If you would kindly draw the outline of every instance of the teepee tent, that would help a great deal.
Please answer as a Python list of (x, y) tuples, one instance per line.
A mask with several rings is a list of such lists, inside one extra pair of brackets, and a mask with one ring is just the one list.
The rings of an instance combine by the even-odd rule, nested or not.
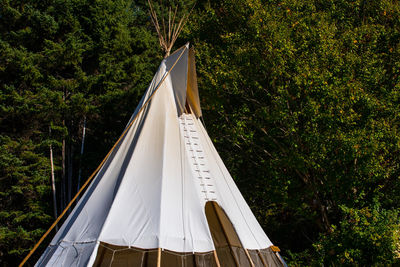
[(283, 266), (284, 262), (249, 208), (219, 156), (199, 118), (201, 113), (196, 77), (193, 51), (187, 44), (163, 60), (159, 68), (121, 137), (82, 197), (53, 239), (35, 266)]

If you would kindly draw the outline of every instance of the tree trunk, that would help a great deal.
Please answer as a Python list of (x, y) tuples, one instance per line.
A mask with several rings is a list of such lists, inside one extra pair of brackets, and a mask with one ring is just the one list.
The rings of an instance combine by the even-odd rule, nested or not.
[[(63, 136), (62, 145), (62, 170), (61, 189), (61, 210), (65, 210), (64, 209), (66, 206), (66, 150), (66, 141), (65, 136)], [(65, 103), (66, 99), (66, 91), (64, 87), (63, 102)], [(65, 126), (65, 115), (63, 111), (63, 120), (62, 122), (64, 128)]]
[[(54, 171), (53, 154), (52, 145), (50, 144), (50, 154), (51, 172), (51, 181), (53, 200), (53, 207), (54, 217), (56, 220), (58, 216), (57, 213), (57, 204), (56, 195), (55, 178)], [(58, 231), (58, 225), (55, 226), (56, 232)], [(51, 127), (49, 127), (49, 133), (51, 136)]]
[[(61, 189), (61, 210), (65, 210), (64, 209), (66, 205), (66, 165), (65, 163), (66, 159), (65, 154), (66, 144), (65, 137), (63, 137), (62, 144), (62, 170)], [(64, 122), (63, 123), (65, 126)]]
[(83, 126), (82, 135), (81, 149), (80, 153), (79, 164), (79, 170), (77, 186), (77, 193), (80, 189), (81, 180), (82, 164), (82, 159), (84, 151), (85, 136), (86, 132), (86, 116), (84, 116)]
[[(74, 155), (72, 140), (69, 140), (68, 149), (68, 159), (67, 157), (68, 169), (67, 173), (68, 179), (67, 183), (68, 185), (68, 203), (71, 201), (72, 197), (72, 185), (73, 167), (73, 153)], [(71, 127), (72, 129), (72, 126)]]

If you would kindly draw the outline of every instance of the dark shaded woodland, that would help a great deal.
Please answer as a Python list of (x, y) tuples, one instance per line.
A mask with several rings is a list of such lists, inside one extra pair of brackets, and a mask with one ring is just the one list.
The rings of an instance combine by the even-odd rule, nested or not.
[[(198, 1), (174, 48), (189, 41), (195, 46), (199, 87), (205, 124), (221, 156), (259, 221), (272, 241), (281, 248), (283, 257), (293, 266), (319, 265), (388, 265), (400, 262), (400, 2), (396, 0), (369, 1), (365, 0), (293, 0), (271, 1), (226, 0), (222, 1)], [(18, 264), (54, 220), (55, 212), (60, 213), (118, 138), (163, 57), (145, 1), (112, 0), (0, 0), (0, 266), (13, 266)], [(51, 158), (54, 163), (56, 206), (53, 200)], [(40, 248), (29, 263), (34, 263), (41, 253)]]

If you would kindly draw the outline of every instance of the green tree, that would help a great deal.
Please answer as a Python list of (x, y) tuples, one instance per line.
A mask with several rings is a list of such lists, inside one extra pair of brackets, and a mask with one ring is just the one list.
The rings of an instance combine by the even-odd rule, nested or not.
[[(16, 265), (44, 232), (53, 219), (51, 210), (49, 144), (53, 145), (56, 169), (59, 210), (63, 208), (76, 191), (83, 120), (86, 116), (88, 123), (87, 148), (83, 160), (83, 180), (94, 169), (117, 138), (151, 79), (160, 56), (157, 40), (153, 34), (146, 7), (142, 4), (124, 0), (111, 1), (107, 0), (90, 1), (83, 0), (15, 1), (1, 0), (0, 5), (0, 127), (1, 134), (0, 183), (0, 237), (1, 265)], [(49, 126), (52, 130), (49, 136)]]
[[(391, 263), (398, 257), (398, 253), (399, 165), (400, 140), (399, 131), (400, 45), (400, 12), (398, 1), (227, 1), (215, 2), (204, 1), (198, 4), (197, 12), (184, 34), (196, 44), (199, 83), (207, 128), (243, 193), (273, 242), (282, 247), (285, 255), (291, 264), (350, 263), (368, 264)], [(367, 218), (357, 225), (357, 233), (351, 234), (353, 216), (350, 212)], [(364, 211), (374, 214), (369, 218)]]
[[(225, 0), (221, 1), (198, 1), (187, 26), (176, 46), (188, 40), (195, 44), (199, 87), (207, 129), (242, 192), (272, 241), (282, 248), (283, 254), (291, 265), (373, 265), (394, 263), (399, 258), (400, 156), (399, 114), (400, 64), (400, 6), (397, 0), (308, 1), (290, 0), (274, 1)], [(150, 80), (161, 57), (147, 8), (144, 4), (125, 0), (16, 1), (0, 0), (0, 237), (1, 265), (15, 265), (33, 244), (52, 220), (50, 185), (49, 144), (54, 147), (59, 208), (65, 204), (76, 189), (82, 122), (86, 116), (88, 123), (87, 145), (83, 159), (83, 177), (87, 177), (117, 138)]]

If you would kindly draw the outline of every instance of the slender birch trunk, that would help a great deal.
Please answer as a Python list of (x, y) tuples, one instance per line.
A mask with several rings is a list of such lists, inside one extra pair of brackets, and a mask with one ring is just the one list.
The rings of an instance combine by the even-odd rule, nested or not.
[(68, 168), (67, 173), (68, 181), (67, 179), (68, 190), (67, 194), (68, 198), (67, 204), (68, 203), (71, 201), (72, 197), (72, 185), (73, 167), (73, 156), (74, 154), (72, 140), (69, 140), (68, 149), (68, 155), (67, 162)]
[(65, 138), (63, 138), (62, 143), (62, 173), (61, 188), (62, 192), (61, 193), (61, 210), (63, 210), (66, 205), (66, 188), (65, 184), (66, 178), (66, 168), (65, 163), (66, 159), (65, 155), (66, 143)]
[(79, 167), (78, 181), (77, 186), (77, 193), (80, 189), (81, 180), (82, 164), (82, 159), (84, 151), (85, 138), (86, 128), (86, 116), (84, 116), (83, 126), (82, 135), (81, 150), (80, 152)]
[[(51, 172), (51, 181), (53, 200), (53, 207), (54, 217), (56, 220), (58, 216), (57, 213), (57, 206), (56, 193), (55, 180), (54, 169), (53, 156), (53, 152), (51, 142), (49, 146), (50, 150), (50, 154)], [(51, 127), (49, 127), (49, 135), (51, 135)], [(56, 232), (58, 231), (58, 225), (55, 226)]]
[[(65, 136), (63, 136), (62, 145), (62, 170), (61, 189), (61, 210), (63, 210), (66, 206), (66, 143)], [(65, 103), (66, 99), (66, 91), (64, 88), (63, 100)], [(65, 114), (63, 114), (63, 120), (62, 122), (64, 128), (65, 126)]]

